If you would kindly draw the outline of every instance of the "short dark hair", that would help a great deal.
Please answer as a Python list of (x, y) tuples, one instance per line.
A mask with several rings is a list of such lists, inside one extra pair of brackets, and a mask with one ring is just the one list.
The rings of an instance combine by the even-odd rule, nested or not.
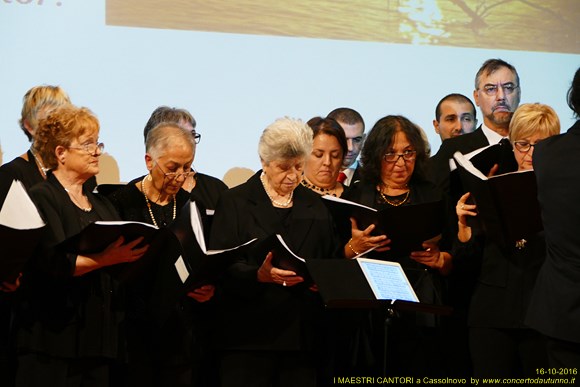
[(345, 133), (343, 129), (337, 121), (331, 118), (323, 118), (318, 116), (312, 118), (307, 122), (308, 126), (312, 129), (313, 133), (313, 139), (315, 139), (318, 135), (325, 134), (332, 136), (336, 138), (341, 148), (342, 152), (341, 157), (344, 157), (348, 151), (348, 147)]
[(160, 106), (154, 110), (145, 126), (143, 133), (144, 137), (144, 141), (146, 142), (148, 133), (156, 126), (163, 122), (174, 123), (179, 123), (183, 121), (190, 123), (195, 130), (196, 122), (192, 115), (188, 111), (184, 109), (176, 108), (165, 106)]
[(381, 181), (382, 158), (386, 151), (393, 143), (394, 137), (397, 132), (403, 132), (416, 152), (415, 168), (410, 181), (425, 180), (426, 163), (428, 158), (427, 150), (427, 145), (424, 139), (420, 128), (405, 117), (397, 115), (389, 115), (378, 120), (371, 130), (368, 135), (361, 153), (361, 172), (365, 180), (378, 185)]
[(365, 125), (364, 120), (360, 114), (356, 110), (349, 108), (345, 107), (341, 107), (333, 110), (326, 117), (331, 118), (338, 122), (343, 122), (349, 125), (354, 125), (362, 122), (363, 129), (364, 131)]
[(580, 66), (576, 72), (571, 85), (568, 91), (567, 96), (567, 101), (568, 105), (574, 112), (576, 118), (580, 118)]
[(439, 102), (436, 107), (435, 112), (436, 121), (440, 122), (439, 121), (441, 117), (441, 105), (446, 101), (451, 101), (459, 103), (468, 103), (471, 105), (474, 118), (476, 118), (476, 108), (473, 102), (469, 98), (462, 94), (456, 93), (451, 93), (442, 98)]
[(504, 67), (509, 69), (516, 77), (516, 81), (519, 85), (520, 81), (519, 80), (519, 76), (514, 66), (501, 59), (487, 59), (482, 65), (478, 71), (475, 78), (475, 87), (476, 91), (479, 87), (479, 84), (481, 76), (484, 75), (488, 76), (496, 71), (500, 68)]

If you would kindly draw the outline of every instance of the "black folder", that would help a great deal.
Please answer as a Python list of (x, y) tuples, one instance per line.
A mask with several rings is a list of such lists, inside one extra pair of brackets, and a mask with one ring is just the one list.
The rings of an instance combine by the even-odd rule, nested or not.
[[(518, 166), (513, 153), (513, 149), (510, 143), (506, 138), (499, 143), (487, 146), (465, 155), (474, 167), (478, 169), (481, 173), (487, 176), (494, 165), (498, 165), (498, 170), (494, 173), (497, 175), (517, 171)], [(450, 171), (450, 191), (453, 202), (456, 202), (467, 190), (462, 182), (459, 171), (455, 168)]]
[(355, 218), (359, 229), (363, 230), (372, 224), (376, 226), (372, 235), (386, 235), (391, 241), (389, 255), (394, 256), (408, 256), (412, 251), (423, 251), (422, 242), (436, 238), (441, 234), (444, 227), (444, 206), (442, 201), (431, 202), (393, 207), (378, 210), (347, 200), (330, 196), (323, 196), (324, 201), (337, 222), (343, 224), (347, 223), (350, 217)]
[(543, 230), (540, 208), (537, 198), (537, 187), (535, 174), (533, 170), (518, 172), (513, 172), (487, 177), (483, 174), (468, 160), (460, 153), (456, 153), (454, 157), (457, 163), (459, 176), (466, 191), (470, 192), (474, 203), (476, 204), (480, 226), (486, 236), (505, 248), (514, 248), (519, 241), (529, 238)]
[(240, 251), (253, 243), (255, 239), (233, 248), (222, 250), (210, 250), (206, 249), (202, 216), (194, 200), (188, 201), (180, 211), (174, 222), (167, 227), (166, 243), (161, 255), (151, 295), (150, 305), (157, 321), (163, 322), (174, 310), (177, 301), (189, 292), (207, 284), (214, 284), (235, 257), (241, 253)]
[(44, 231), (44, 223), (36, 207), (28, 195), (21, 181), (13, 180), (5, 196), (0, 213), (0, 244), (1, 248), (0, 269), (0, 281), (4, 281), (13, 282), (17, 277), (33, 254), (41, 239)]
[(309, 274), (308, 270), (305, 263), (306, 259), (298, 256), (294, 253), (284, 240), (280, 234), (273, 234), (263, 239), (256, 242), (253, 249), (258, 256), (266, 256), (269, 252), (273, 252), (272, 263), (274, 267), (295, 272), (299, 276), (303, 278), (306, 285), (312, 284), (312, 279)]

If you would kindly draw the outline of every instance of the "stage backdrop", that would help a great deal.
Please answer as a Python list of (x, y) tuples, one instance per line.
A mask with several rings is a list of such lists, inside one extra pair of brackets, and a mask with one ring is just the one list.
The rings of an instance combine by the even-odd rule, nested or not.
[(517, 66), (521, 80), (522, 102), (543, 102), (556, 108), (565, 130), (574, 121), (564, 99), (572, 77), (580, 62), (580, 2), (564, 0), (446, 0), (337, 0), (333, 1), (213, 0), (0, 0), (0, 144), (2, 161), (7, 162), (25, 151), (29, 145), (17, 125), (24, 94), (32, 85), (57, 84), (67, 90), (75, 104), (91, 108), (102, 122), (101, 140), (106, 143), (107, 158), (103, 159), (108, 179), (126, 181), (145, 173), (142, 129), (152, 111), (159, 105), (187, 108), (195, 117), (202, 137), (195, 160), (196, 169), (221, 178), (229, 171), (258, 170), (257, 142), (262, 129), (278, 117), (289, 116), (307, 120), (341, 106), (353, 107), (364, 116), (368, 130), (384, 114), (403, 114), (424, 128), (435, 152), (441, 143), (432, 126), (435, 104), (447, 93), (458, 92), (472, 97), (475, 73), (486, 58), (499, 57)]

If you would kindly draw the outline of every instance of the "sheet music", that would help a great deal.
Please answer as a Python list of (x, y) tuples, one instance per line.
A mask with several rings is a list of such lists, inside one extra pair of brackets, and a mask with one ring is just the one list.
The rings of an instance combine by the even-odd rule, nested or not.
[(402, 268), (399, 264), (395, 262), (375, 260), (364, 258), (356, 258), (376, 298), (382, 300), (399, 300), (417, 302), (419, 301)]
[(23, 185), (20, 181), (14, 180), (11, 185), (9, 190), (5, 198), (4, 204), (0, 210), (0, 224), (13, 229), (23, 230), (36, 229), (44, 226), (45, 224), (40, 215), (36, 207), (30, 198)]

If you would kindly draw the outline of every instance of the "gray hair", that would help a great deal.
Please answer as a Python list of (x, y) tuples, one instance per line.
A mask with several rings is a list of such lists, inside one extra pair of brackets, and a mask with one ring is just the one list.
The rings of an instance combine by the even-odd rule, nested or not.
[(189, 130), (176, 123), (166, 122), (162, 122), (149, 131), (146, 141), (146, 152), (149, 154), (155, 159), (159, 158), (170, 145), (178, 145), (190, 147), (192, 155), (195, 148), (195, 141)]
[(278, 119), (267, 127), (263, 132), (259, 140), (258, 151), (261, 160), (267, 164), (275, 160), (286, 160), (299, 157), (305, 157), (311, 153), (313, 141), (312, 129), (305, 123), (302, 120), (286, 117)]

